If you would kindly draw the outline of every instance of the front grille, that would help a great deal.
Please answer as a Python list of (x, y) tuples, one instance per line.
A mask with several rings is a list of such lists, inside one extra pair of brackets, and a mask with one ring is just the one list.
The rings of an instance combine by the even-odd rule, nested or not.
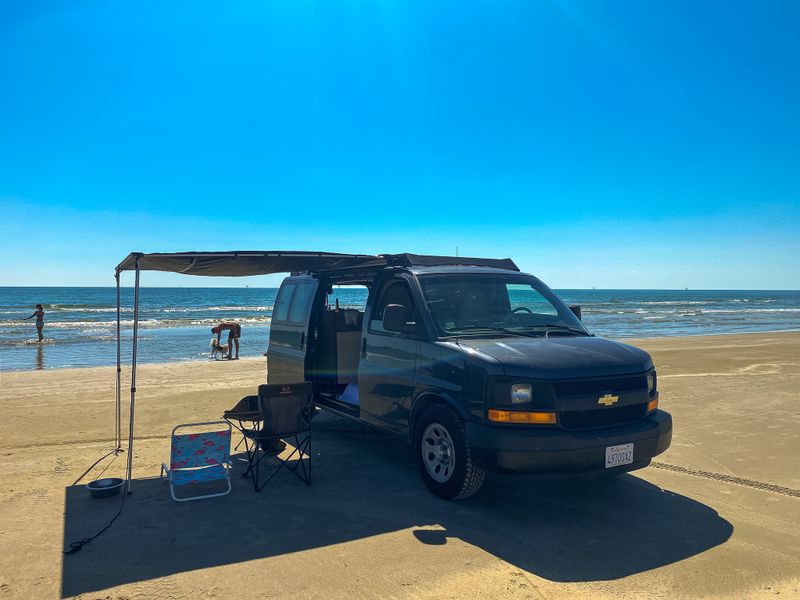
[(563, 429), (596, 429), (616, 426), (633, 422), (641, 419), (646, 415), (647, 407), (646, 403), (632, 405), (576, 411), (564, 411), (559, 414), (559, 420)]
[(606, 393), (614, 393), (637, 390), (647, 390), (647, 379), (646, 375), (621, 377), (565, 382), (558, 382), (554, 383), (554, 391), (557, 396), (571, 396), (588, 395)]

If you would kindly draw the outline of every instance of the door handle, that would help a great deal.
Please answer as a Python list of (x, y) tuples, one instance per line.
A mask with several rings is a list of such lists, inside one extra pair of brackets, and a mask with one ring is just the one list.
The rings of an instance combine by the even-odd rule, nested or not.
[(302, 350), (304, 349), (305, 339), (305, 332), (301, 332), (300, 345), (300, 350)]
[(367, 349), (366, 337), (362, 338), (361, 355), (362, 358), (366, 356), (366, 347)]

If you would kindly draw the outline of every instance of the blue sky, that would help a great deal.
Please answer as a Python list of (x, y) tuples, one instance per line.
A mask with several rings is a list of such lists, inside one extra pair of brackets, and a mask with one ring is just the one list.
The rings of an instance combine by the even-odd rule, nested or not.
[[(3, 3), (0, 7), (0, 204), (7, 229), (0, 258), (0, 285), (111, 285), (114, 265), (131, 250), (304, 249), (350, 252), (415, 252), (510, 257), (554, 287), (799, 289), (800, 281), (800, 2), (540, 2), (288, 1), (266, 3), (142, 2)], [(209, 280), (148, 272), (142, 282), (152, 285), (209, 285)], [(219, 285), (273, 285), (277, 278), (210, 281)]]

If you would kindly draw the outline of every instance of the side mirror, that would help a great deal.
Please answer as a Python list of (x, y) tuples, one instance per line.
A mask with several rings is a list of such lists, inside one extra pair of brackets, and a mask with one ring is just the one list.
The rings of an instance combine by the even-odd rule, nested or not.
[(574, 315), (580, 320), (582, 320), (582, 313), (581, 306), (579, 305), (570, 305), (569, 308)]
[(407, 330), (407, 323), (405, 319), (406, 311), (406, 307), (398, 304), (390, 304), (385, 307), (383, 317), (383, 327), (386, 331), (399, 333)]

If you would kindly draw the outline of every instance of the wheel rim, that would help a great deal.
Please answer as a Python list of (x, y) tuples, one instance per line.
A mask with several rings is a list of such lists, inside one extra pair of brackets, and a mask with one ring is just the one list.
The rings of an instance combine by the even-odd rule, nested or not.
[(421, 451), (424, 464), (428, 473), (432, 479), (440, 483), (447, 482), (453, 475), (455, 464), (455, 450), (453, 441), (447, 429), (440, 424), (434, 422), (427, 426), (421, 438)]

